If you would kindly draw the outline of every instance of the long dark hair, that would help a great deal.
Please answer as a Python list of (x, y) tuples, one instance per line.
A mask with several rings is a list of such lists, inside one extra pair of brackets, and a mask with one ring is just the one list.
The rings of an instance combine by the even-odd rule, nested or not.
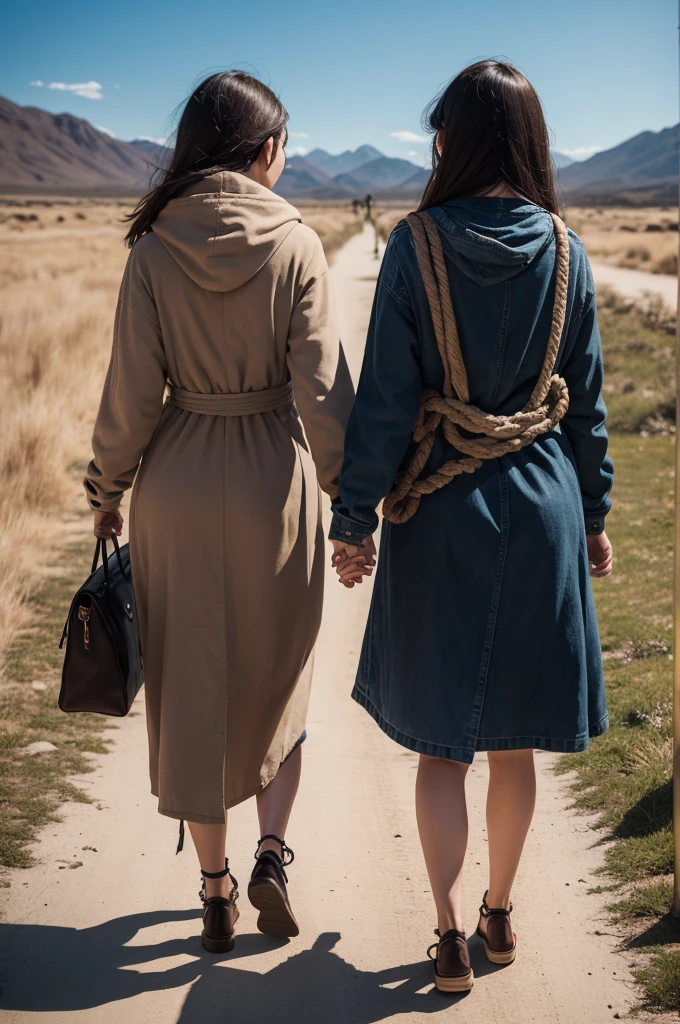
[(505, 183), (528, 200), (554, 213), (559, 212), (547, 129), (539, 97), (527, 78), (512, 64), (494, 60), (483, 60), (466, 68), (455, 77), (425, 113), (425, 125), (431, 132), (442, 132), (442, 154), (437, 153), (436, 134), (432, 145), (433, 170), (419, 208), (423, 210), (451, 199), (482, 195), (501, 183)]
[(285, 130), (288, 114), (279, 99), (265, 84), (243, 71), (232, 70), (214, 74), (202, 81), (187, 101), (179, 122), (172, 160), (161, 181), (142, 198), (128, 218), (132, 223), (125, 240), (129, 247), (150, 230), (152, 224), (169, 201), (179, 196), (191, 185), (219, 170), (242, 172), (249, 170), (269, 138), (274, 138), (274, 154)]

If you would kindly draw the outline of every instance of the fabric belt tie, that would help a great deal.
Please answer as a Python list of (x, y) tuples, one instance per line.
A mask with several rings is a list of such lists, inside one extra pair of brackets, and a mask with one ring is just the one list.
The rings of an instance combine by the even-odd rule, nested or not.
[(240, 393), (198, 393), (171, 385), (166, 402), (187, 411), (208, 415), (229, 416), (249, 415), (271, 411), (292, 404), (294, 395), (292, 382), (276, 388)]

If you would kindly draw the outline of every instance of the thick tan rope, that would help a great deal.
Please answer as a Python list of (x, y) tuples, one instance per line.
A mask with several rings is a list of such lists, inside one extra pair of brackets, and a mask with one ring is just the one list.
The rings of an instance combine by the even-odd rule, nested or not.
[[(383, 515), (392, 523), (403, 523), (414, 515), (423, 496), (443, 487), (460, 473), (472, 473), (481, 467), (482, 460), (496, 458), (523, 448), (554, 427), (564, 417), (569, 405), (569, 395), (565, 379), (553, 373), (565, 323), (569, 269), (569, 241), (566, 227), (558, 215), (552, 214), (556, 243), (556, 280), (551, 329), (542, 368), (530, 398), (522, 410), (511, 415), (492, 415), (469, 403), (469, 388), (452, 303), (444, 254), (439, 233), (431, 217), (426, 212), (409, 214), (407, 218), (414, 240), (418, 262), (432, 316), (438, 348), (444, 368), (443, 395), (432, 389), (424, 391), (413, 435), (418, 447), (405, 471), (399, 474), (393, 489), (383, 503)], [(433, 448), (436, 432), (441, 423), (445, 439), (467, 457), (445, 463), (426, 479), (419, 479)], [(464, 437), (458, 428), (480, 435), (472, 438)]]

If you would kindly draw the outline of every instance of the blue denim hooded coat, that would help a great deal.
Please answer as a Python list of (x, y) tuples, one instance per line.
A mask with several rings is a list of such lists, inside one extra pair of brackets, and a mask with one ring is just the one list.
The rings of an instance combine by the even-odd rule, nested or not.
[[(353, 696), (394, 740), (415, 751), (471, 763), (475, 751), (534, 747), (564, 753), (583, 749), (608, 726), (598, 631), (587, 558), (586, 533), (602, 531), (614, 469), (607, 454), (602, 363), (592, 274), (580, 239), (569, 231), (570, 271), (566, 321), (555, 371), (567, 380), (571, 404), (560, 426), (520, 451), (486, 462), (476, 473), (460, 475), (438, 492), (423, 497), (416, 515), (400, 526), (384, 521), (372, 602)], [(554, 292), (555, 240), (550, 213), (520, 199), (478, 198), (451, 201), (430, 210), (442, 238), (472, 404), (496, 414), (510, 414), (525, 406), (540, 371), (550, 330)], [(330, 537), (359, 544), (379, 524), (376, 509), (415, 449), (412, 433), (424, 387), (442, 390), (443, 371), (409, 226), (401, 221), (390, 237), (379, 277), (355, 407), (347, 431), (344, 463)], [(460, 454), (447, 443), (440, 431), (423, 477)]]

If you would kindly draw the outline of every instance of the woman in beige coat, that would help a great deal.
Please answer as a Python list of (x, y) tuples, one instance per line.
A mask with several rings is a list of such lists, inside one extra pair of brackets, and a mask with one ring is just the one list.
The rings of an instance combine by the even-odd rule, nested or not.
[(243, 72), (213, 74), (191, 95), (180, 121), (173, 160), (161, 183), (138, 204), (127, 239), (131, 248), (118, 303), (112, 356), (93, 437), (94, 458), (84, 481), (100, 538), (122, 531), (118, 507), (125, 490), (135, 481), (130, 513), (131, 562), (144, 654), (151, 785), (161, 813), (177, 819), (187, 819), (204, 877), (204, 946), (220, 953), (233, 947), (237, 889), (225, 859), (227, 809), (256, 793), (262, 837), (248, 895), (260, 912), (258, 927), (270, 934), (298, 934), (287, 894), (284, 867), (293, 857), (283, 839), (299, 780), (314, 645), (321, 617), (324, 551), (318, 482), (330, 497), (336, 496), (346, 423), (353, 403), (353, 390), (339, 340), (327, 267), (320, 241), (291, 205), (271, 191), (285, 164), (286, 111), (268, 87)]

